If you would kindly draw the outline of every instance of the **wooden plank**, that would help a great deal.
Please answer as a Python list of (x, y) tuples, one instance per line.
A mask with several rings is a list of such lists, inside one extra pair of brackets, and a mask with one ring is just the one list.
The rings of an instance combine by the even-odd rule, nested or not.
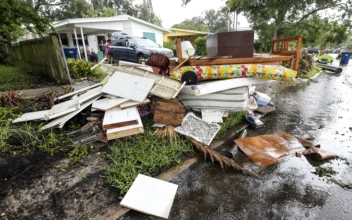
[(106, 130), (107, 130), (123, 127), (134, 125), (137, 125), (138, 124), (138, 120), (133, 120), (131, 121), (122, 122), (118, 123), (115, 123), (103, 125), (103, 129)]
[(169, 103), (163, 102), (157, 102), (155, 111), (154, 116), (154, 122), (162, 124), (177, 126), (181, 124), (185, 114), (186, 110), (184, 106), (180, 104)]
[(135, 102), (131, 101), (121, 104), (120, 108), (123, 109), (132, 107), (136, 107), (142, 105), (150, 103), (150, 100), (148, 99), (146, 99), (142, 102)]
[(124, 137), (126, 137), (138, 134), (145, 132), (144, 131), (143, 127), (138, 127), (136, 128), (132, 128), (124, 130), (120, 130), (116, 131), (114, 129), (110, 130), (107, 130), (107, 139), (110, 140), (118, 139)]
[(151, 113), (154, 114), (156, 107), (157, 102), (164, 102), (169, 103), (180, 104), (180, 100), (178, 98), (167, 100), (163, 99), (159, 97), (153, 97), (153, 99), (151, 105), (150, 104)]
[(182, 52), (181, 41), (181, 37), (177, 37), (176, 42), (176, 49), (178, 61), (178, 63), (181, 63), (182, 61)]
[(293, 36), (291, 37), (283, 38), (272, 40), (272, 43), (279, 42), (287, 41), (291, 41), (298, 40), (300, 38), (302, 38), (302, 36)]
[(200, 66), (215, 65), (219, 65), (240, 64), (264, 64), (274, 62), (291, 61), (293, 57), (291, 56), (280, 56), (276, 57), (263, 57), (257, 58), (259, 57), (249, 58), (239, 58), (219, 59), (213, 59), (199, 60), (191, 59), (187, 62), (185, 64), (189, 66)]
[(130, 108), (122, 110), (123, 109), (117, 108), (113, 109), (106, 112), (104, 118), (103, 122), (103, 126), (104, 130), (107, 130), (115, 128), (127, 127), (132, 125), (136, 125), (140, 122), (138, 121), (140, 117), (140, 116), (136, 107), (132, 108)]
[(296, 70), (298, 70), (299, 66), (300, 58), (301, 58), (301, 54), (302, 42), (303, 37), (301, 35), (298, 39), (296, 47), (296, 52), (297, 50), (295, 65), (293, 69)]

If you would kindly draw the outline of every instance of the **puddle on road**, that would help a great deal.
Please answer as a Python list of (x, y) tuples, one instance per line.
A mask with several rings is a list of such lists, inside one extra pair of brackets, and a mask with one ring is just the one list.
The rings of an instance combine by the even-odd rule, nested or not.
[[(352, 190), (345, 190), (334, 183), (329, 182), (327, 177), (320, 177), (312, 172), (322, 163), (311, 164), (304, 156), (298, 158), (293, 155), (286, 158), (278, 164), (263, 168), (256, 165), (241, 152), (236, 157), (236, 161), (241, 164), (247, 169), (258, 171), (264, 178), (259, 180), (243, 175), (236, 171), (230, 170), (222, 170), (216, 165), (202, 162), (185, 171), (172, 181), (180, 186), (169, 219), (323, 219), (352, 219)], [(352, 185), (352, 130), (348, 129), (352, 126), (352, 97), (352, 86), (347, 82), (352, 82), (352, 66), (340, 76), (325, 74), (317, 79), (318, 83), (312, 83), (308, 86), (301, 88), (290, 86), (286, 89), (274, 93), (273, 100), (277, 107), (277, 111), (262, 119), (267, 128), (257, 131), (249, 130), (248, 137), (273, 133), (280, 130), (299, 136), (312, 139), (313, 144), (321, 144), (322, 149), (334, 153), (348, 160), (335, 159), (327, 162), (323, 166), (332, 167), (337, 173), (332, 177)], [(132, 211), (125, 219), (158, 219)], [(231, 147), (232, 143), (228, 142), (222, 147), (227, 148)]]

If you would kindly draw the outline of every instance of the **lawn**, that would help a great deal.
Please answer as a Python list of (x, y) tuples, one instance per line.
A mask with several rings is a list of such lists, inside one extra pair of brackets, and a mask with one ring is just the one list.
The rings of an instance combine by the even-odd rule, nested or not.
[(43, 84), (47, 84), (48, 82), (46, 79), (41, 76), (33, 74), (31, 74), (29, 68), (21, 64), (16, 65), (4, 64), (0, 64), (0, 92), (2, 91), (19, 90), (35, 88), (41, 87)]

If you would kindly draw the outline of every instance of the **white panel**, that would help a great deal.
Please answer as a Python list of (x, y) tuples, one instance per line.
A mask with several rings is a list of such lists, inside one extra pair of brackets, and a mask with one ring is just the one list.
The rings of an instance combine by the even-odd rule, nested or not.
[(137, 76), (132, 75), (116, 71), (103, 88), (102, 92), (119, 97), (130, 99), (139, 102), (143, 102), (146, 98), (149, 92), (152, 88), (154, 84), (155, 80), (143, 77)]
[(217, 92), (245, 86), (249, 86), (254, 84), (269, 83), (275, 81), (273, 80), (265, 80), (257, 78), (251, 78), (247, 77), (249, 78), (239, 78), (224, 80), (219, 80), (212, 82), (205, 82), (198, 85), (194, 85), (184, 86), (180, 93), (181, 94), (193, 95), (197, 96), (214, 93)]
[(103, 111), (107, 111), (119, 106), (129, 101), (129, 99), (119, 98), (106, 98), (97, 101), (93, 103), (92, 108)]
[(97, 95), (102, 95), (102, 86), (99, 86), (99, 87), (89, 90), (85, 93), (79, 96), (78, 99), (80, 104), (81, 104), (93, 98), (99, 96)]
[(21, 116), (21, 117), (14, 120), (11, 122), (14, 123), (29, 121), (38, 120), (42, 120), (46, 117), (44, 116), (50, 111), (48, 110), (43, 110), (45, 111), (41, 111), (26, 113)]
[(139, 106), (141, 105), (150, 103), (150, 100), (148, 99), (146, 99), (142, 102), (138, 102), (130, 101), (123, 104), (121, 104), (120, 108), (123, 109), (133, 107)]
[(108, 111), (106, 111), (103, 122), (103, 127), (104, 125), (108, 125), (125, 122), (138, 120), (140, 117), (139, 113), (136, 107), (122, 110), (123, 109), (119, 108), (119, 107)]
[(88, 45), (87, 47), (91, 52), (93, 52), (97, 53), (98, 51), (98, 47), (97, 36), (95, 35), (89, 35), (87, 36), (88, 42), (89, 47)]
[(202, 119), (207, 122), (210, 123), (222, 123), (223, 121), (223, 119), (222, 118), (225, 111), (214, 110), (206, 109), (202, 109), (201, 111), (202, 115)]
[(120, 205), (128, 208), (148, 214), (167, 219), (169, 216), (170, 211), (177, 191), (178, 185), (146, 176), (141, 174), (139, 174), (135, 180), (131, 187), (121, 202)]
[(48, 112), (45, 116), (45, 119), (48, 120), (56, 118), (62, 116), (80, 109), (80, 105), (78, 99), (73, 99), (53, 106)]

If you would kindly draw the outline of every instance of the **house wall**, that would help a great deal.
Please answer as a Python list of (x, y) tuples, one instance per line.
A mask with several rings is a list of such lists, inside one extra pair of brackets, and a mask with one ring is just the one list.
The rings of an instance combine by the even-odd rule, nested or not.
[(161, 46), (163, 46), (163, 32), (159, 30), (152, 27), (147, 26), (134, 21), (130, 21), (132, 26), (132, 36), (137, 37), (143, 37), (143, 32), (154, 33), (155, 33), (156, 41), (157, 44)]

